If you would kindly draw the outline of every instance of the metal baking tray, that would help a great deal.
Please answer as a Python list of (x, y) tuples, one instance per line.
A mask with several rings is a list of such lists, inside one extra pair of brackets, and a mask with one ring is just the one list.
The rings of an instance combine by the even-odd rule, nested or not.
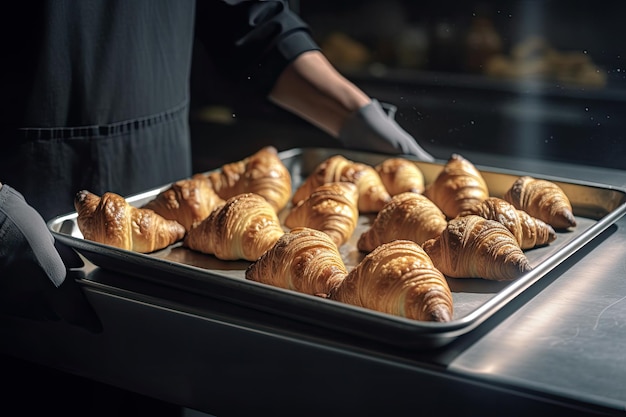
[[(613, 187), (527, 173), (477, 166), (487, 183), (492, 196), (502, 197), (516, 178), (521, 175), (529, 175), (553, 181), (563, 188), (572, 204), (578, 223), (577, 227), (565, 232), (557, 230), (557, 239), (548, 246), (527, 250), (526, 254), (534, 269), (512, 282), (498, 282), (479, 279), (447, 279), (452, 291), (455, 310), (453, 320), (446, 323), (431, 323), (408, 319), (246, 280), (245, 271), (250, 261), (222, 261), (212, 256), (188, 250), (179, 243), (154, 253), (144, 254), (123, 250), (84, 239), (77, 226), (75, 212), (52, 219), (47, 224), (56, 239), (72, 247), (97, 266), (118, 272), (131, 279), (146, 279), (165, 285), (238, 304), (342, 332), (405, 348), (432, 348), (442, 346), (473, 330), (623, 216), (626, 211), (626, 191)], [(328, 148), (297, 148), (280, 152), (279, 156), (291, 173), (294, 191), (319, 163), (332, 155), (340, 154), (351, 160), (375, 165), (390, 156)], [(348, 269), (353, 267), (365, 256), (356, 249), (356, 240), (374, 219), (374, 215), (361, 215), (357, 228), (349, 241), (339, 249)], [(445, 161), (431, 163), (416, 161), (423, 173), (427, 184), (433, 181), (441, 170)], [(168, 184), (158, 188), (127, 197), (129, 203), (140, 206), (168, 188)], [(283, 220), (289, 205), (278, 216)]]

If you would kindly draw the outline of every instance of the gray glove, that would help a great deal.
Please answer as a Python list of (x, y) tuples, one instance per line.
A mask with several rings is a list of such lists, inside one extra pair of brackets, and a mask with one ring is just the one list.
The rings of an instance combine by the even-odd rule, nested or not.
[(416, 155), (420, 160), (432, 162), (435, 158), (418, 145), (414, 138), (409, 134), (394, 120), (395, 106), (386, 104), (389, 113), (387, 113), (381, 104), (374, 98), (371, 103), (363, 107), (349, 117), (339, 133), (339, 139), (346, 147), (351, 149), (393, 154)]
[(35, 209), (28, 204), (20, 193), (4, 183), (0, 189), (0, 271), (14, 270), (21, 275), (25, 272), (15, 269), (15, 266), (26, 262), (34, 265), (43, 272), (55, 287), (59, 287), (65, 279), (66, 269), (62, 260), (54, 245), (54, 239), (43, 219)]
[[(40, 297), (47, 289), (59, 287), (64, 281), (66, 276), (66, 268), (54, 245), (54, 239), (43, 219), (35, 209), (28, 204), (20, 193), (4, 183), (0, 189), (0, 292), (4, 301), (2, 308), (8, 307), (6, 301), (11, 301), (18, 305), (21, 297), (28, 298)], [(44, 315), (51, 316), (50, 312), (40, 311)], [(33, 311), (33, 315), (38, 315)]]
[(57, 243), (39, 213), (27, 203), (20, 193), (4, 183), (0, 188), (0, 311), (25, 318), (40, 320), (62, 320), (92, 332), (101, 332), (102, 325), (76, 280), (84, 277), (84, 272), (78, 268), (83, 266), (83, 262), (71, 248)]

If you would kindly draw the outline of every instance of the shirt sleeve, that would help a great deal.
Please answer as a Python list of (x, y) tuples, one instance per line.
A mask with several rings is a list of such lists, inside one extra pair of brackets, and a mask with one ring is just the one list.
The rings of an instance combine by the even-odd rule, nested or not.
[(289, 8), (285, 0), (253, 1), (223, 0), (219, 1), (199, 0), (197, 4), (196, 23), (196, 37), (205, 47), (206, 51), (214, 66), (220, 73), (232, 81), (249, 83), (250, 87), (264, 95), (268, 94), (278, 77), (287, 65), (303, 52), (320, 49), (311, 35), (309, 26)]

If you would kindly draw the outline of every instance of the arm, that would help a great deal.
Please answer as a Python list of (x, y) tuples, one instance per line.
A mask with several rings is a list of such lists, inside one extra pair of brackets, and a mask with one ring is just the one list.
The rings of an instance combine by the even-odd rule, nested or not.
[(269, 95), (271, 101), (310, 122), (331, 135), (337, 138), (342, 127), (348, 116), (371, 102), (370, 98), (362, 91), (334, 69), (324, 55), (318, 51), (310, 51), (302, 54), (290, 65), (281, 74)]
[(414, 138), (401, 128), (390, 115), (385, 112), (379, 102), (371, 98), (340, 74), (323, 55), (310, 35), (309, 27), (289, 9), (287, 0), (257, 1), (224, 0), (217, 2), (199, 2), (196, 23), (196, 33), (206, 48), (209, 55), (227, 78), (237, 81), (267, 97), (276, 104), (308, 121), (339, 140), (346, 148), (393, 154), (410, 154), (429, 161), (435, 159), (417, 144)]
[(414, 138), (395, 122), (392, 115), (387, 114), (378, 101), (370, 97), (339, 73), (318, 50), (303, 53), (293, 60), (280, 75), (269, 94), (269, 99), (278, 105), (308, 121), (336, 138), (347, 148), (384, 153), (413, 155), (424, 161), (433, 161), (434, 157), (427, 152), (416, 142)]

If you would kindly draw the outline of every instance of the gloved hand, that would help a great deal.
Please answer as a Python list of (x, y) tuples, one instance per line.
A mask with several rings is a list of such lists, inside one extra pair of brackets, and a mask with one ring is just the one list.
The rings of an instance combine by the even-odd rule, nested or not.
[(339, 141), (351, 149), (393, 154), (404, 154), (417, 156), (420, 160), (432, 162), (435, 158), (418, 145), (414, 138), (398, 125), (394, 118), (395, 112), (395, 106), (387, 105), (389, 112), (388, 114), (381, 104), (374, 98), (371, 103), (361, 108), (347, 119), (339, 133)]
[(37, 266), (53, 285), (57, 287), (63, 283), (66, 273), (65, 266), (59, 254), (54, 246), (54, 239), (43, 219), (35, 209), (28, 204), (20, 193), (4, 183), (0, 188), (0, 267), (2, 271), (12, 270), (19, 273), (24, 271), (15, 269), (16, 265), (27, 263)]
[[(66, 268), (54, 245), (54, 239), (43, 219), (35, 209), (28, 204), (20, 193), (4, 183), (0, 188), (0, 291), (5, 302), (2, 307), (7, 307), (7, 303), (19, 305), (22, 297), (40, 297), (46, 289), (59, 287), (63, 283), (66, 276)], [(51, 316), (51, 311), (33, 311), (27, 314)]]
[(19, 192), (5, 184), (0, 184), (0, 311), (19, 317), (38, 320), (64, 321), (92, 332), (101, 332), (102, 325), (77, 282), (85, 274), (81, 269), (83, 262), (73, 249), (56, 242), (39, 213), (27, 203)]

